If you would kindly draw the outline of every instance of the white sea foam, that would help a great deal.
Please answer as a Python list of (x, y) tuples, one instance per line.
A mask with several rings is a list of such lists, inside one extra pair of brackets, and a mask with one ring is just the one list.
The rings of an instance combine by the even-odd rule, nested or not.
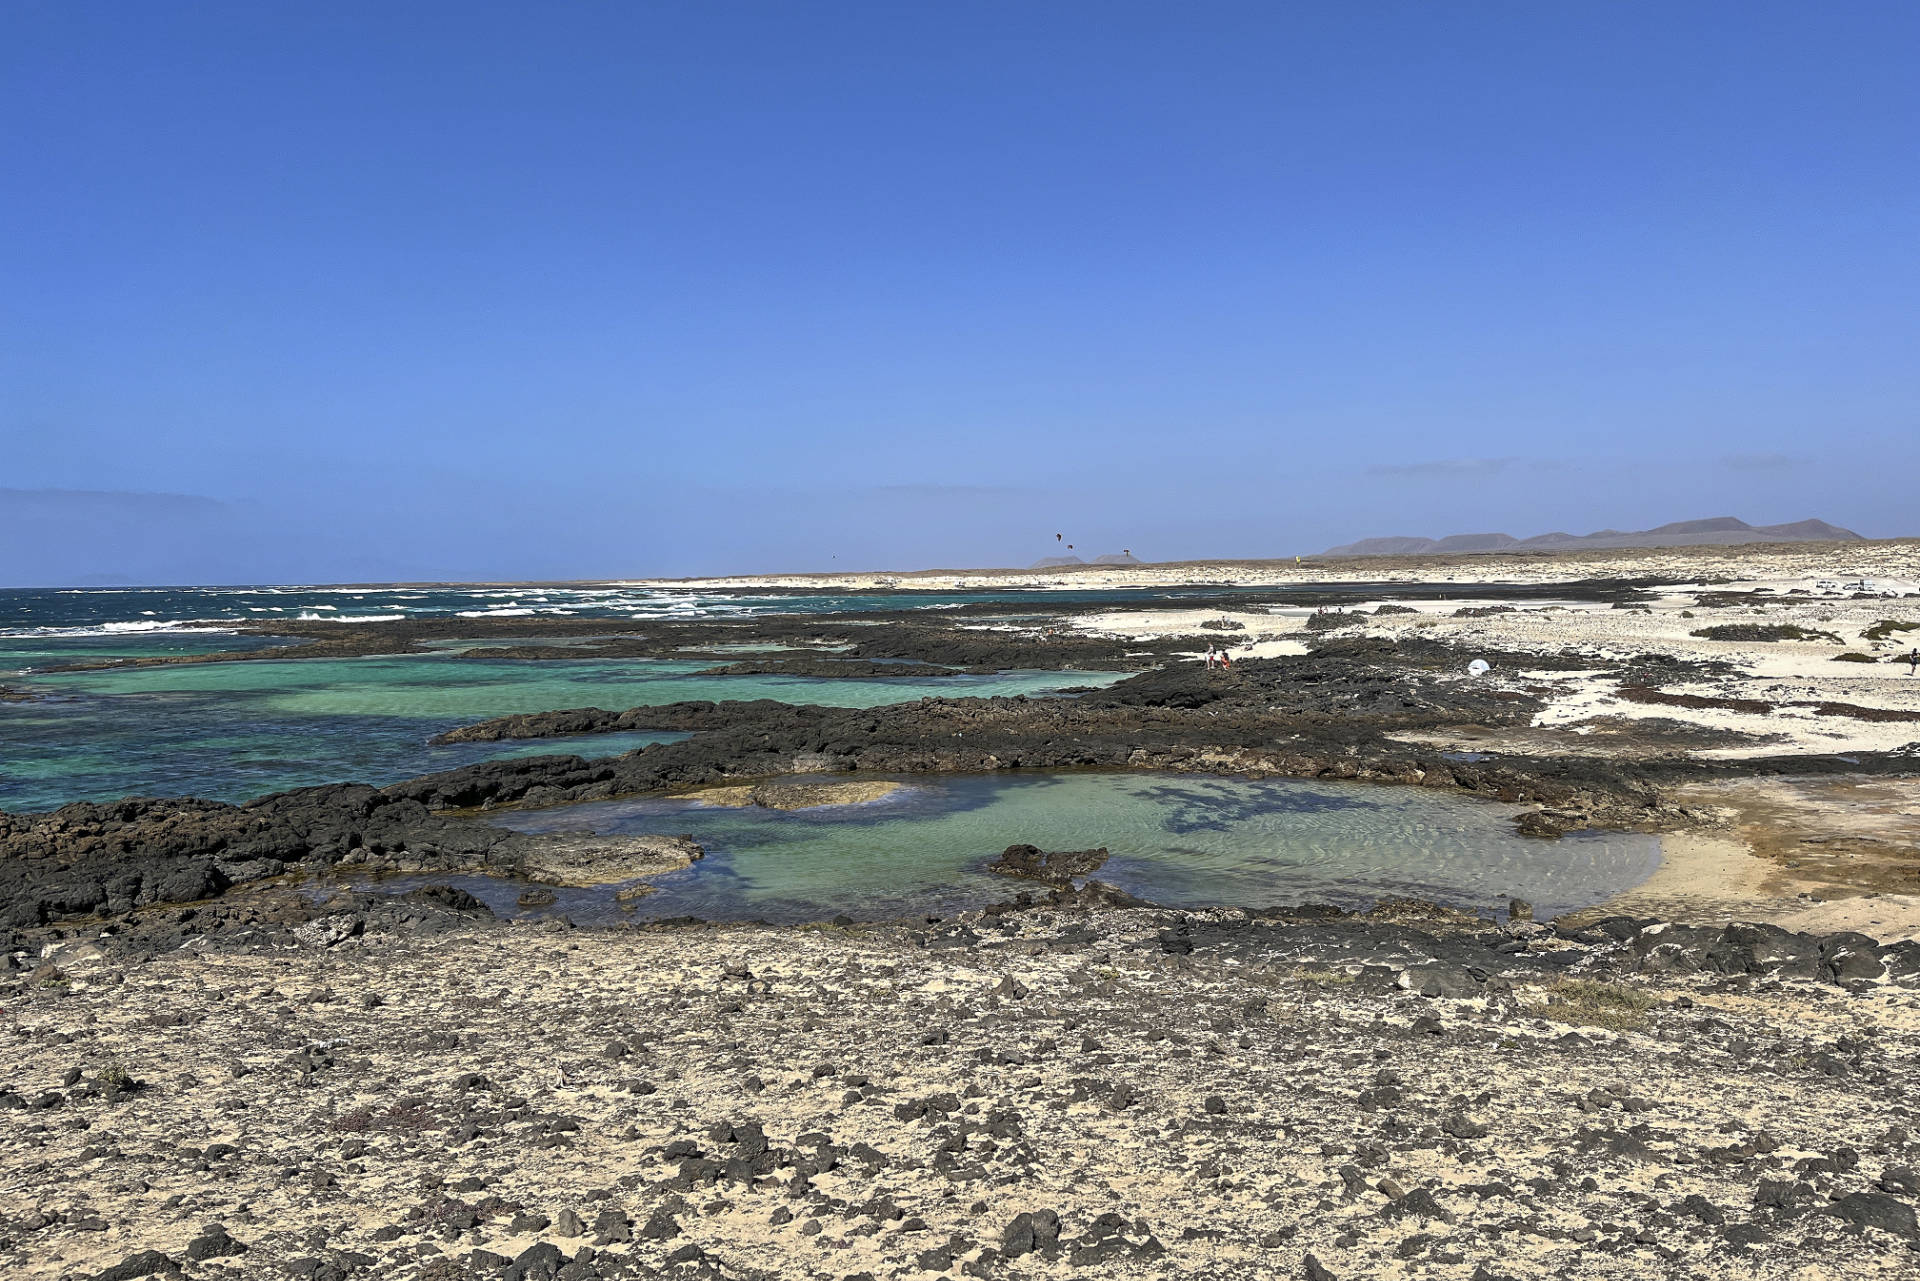
[[(598, 614), (637, 621), (751, 617), (790, 608), (790, 598), (757, 593), (614, 585), (567, 587), (501, 584), (391, 590), (362, 586), (263, 585), (164, 589), (180, 599), (190, 599), (221, 617), (161, 621), (151, 609), (128, 608), (121, 618), (139, 621), (93, 622), (64, 626), (25, 626), (22, 618), (11, 630), (0, 626), (0, 635), (19, 637), (101, 636), (197, 628), (230, 631), (242, 622), (267, 623), (276, 616), (312, 621), (373, 622), (397, 618), (439, 617), (488, 618)], [(61, 596), (101, 598), (158, 589), (62, 589)], [(340, 603), (327, 602), (328, 595), (348, 598)]]
[(0, 638), (77, 638), (190, 631), (197, 633), (224, 633), (233, 630), (228, 624), (232, 620), (203, 619), (199, 620), (178, 620), (126, 621), (66, 627), (31, 627), (0, 631)]
[(145, 621), (133, 621), (111, 622), (98, 625), (99, 634), (147, 633), (182, 630), (187, 624), (177, 621), (159, 620)]
[(301, 621), (325, 621), (345, 623), (378, 623), (404, 621), (404, 617), (388, 614), (355, 615), (347, 614), (325, 614), (304, 612), (297, 616)]

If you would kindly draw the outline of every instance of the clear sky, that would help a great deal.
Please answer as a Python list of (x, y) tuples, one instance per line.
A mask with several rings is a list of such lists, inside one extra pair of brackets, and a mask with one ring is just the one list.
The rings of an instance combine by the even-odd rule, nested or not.
[(1762, 524), (1818, 516), (1876, 536), (1920, 533), (1920, 4), (1863, 2), (1057, 3), (34, 3), (0, 0), (0, 583), (545, 577), (1028, 563), (1067, 542), (1150, 558), (1293, 554), (1368, 535), (1627, 528), (1728, 513)]

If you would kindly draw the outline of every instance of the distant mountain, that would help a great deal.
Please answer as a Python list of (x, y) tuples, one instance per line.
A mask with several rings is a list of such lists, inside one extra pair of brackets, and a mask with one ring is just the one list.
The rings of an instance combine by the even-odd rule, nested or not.
[(1036, 569), (1059, 568), (1083, 565), (1087, 563), (1083, 559), (1076, 556), (1046, 557), (1034, 563), (1031, 568)]
[(1863, 541), (1861, 534), (1815, 519), (1775, 525), (1755, 526), (1731, 516), (1666, 524), (1650, 530), (1633, 532), (1607, 529), (1583, 536), (1557, 532), (1521, 539), (1502, 533), (1465, 534), (1436, 539), (1417, 537), (1380, 537), (1331, 548), (1320, 554), (1325, 557), (1389, 556), (1592, 549), (1619, 549), (1800, 541)]

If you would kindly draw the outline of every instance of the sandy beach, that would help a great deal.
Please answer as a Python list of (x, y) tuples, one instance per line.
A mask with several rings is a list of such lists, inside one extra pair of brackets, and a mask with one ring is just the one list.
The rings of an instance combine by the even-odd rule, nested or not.
[(1839, 543), (1797, 543), (1442, 556), (1295, 557), (1034, 568), (873, 570), (745, 575), (700, 578), (620, 580), (627, 585), (669, 588), (732, 589), (758, 588), (863, 590), (1044, 589), (1168, 586), (1271, 586), (1318, 582), (1424, 581), (1469, 584), (1495, 582), (1549, 583), (1592, 578), (1644, 578), (1685, 581), (1695, 576), (1875, 580), (1911, 585), (1920, 579), (1920, 538)]

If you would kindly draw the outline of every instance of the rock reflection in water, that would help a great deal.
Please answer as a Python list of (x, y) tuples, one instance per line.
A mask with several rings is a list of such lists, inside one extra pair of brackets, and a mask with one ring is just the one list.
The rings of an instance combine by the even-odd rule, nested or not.
[[(843, 912), (865, 919), (947, 913), (1009, 897), (1015, 890), (984, 866), (1010, 844), (1028, 843), (1046, 850), (1106, 847), (1112, 854), (1099, 877), (1137, 895), (1169, 905), (1264, 905), (1313, 899), (1355, 906), (1393, 895), (1415, 895), (1471, 909), (1495, 909), (1517, 895), (1549, 915), (1595, 903), (1646, 878), (1659, 861), (1656, 838), (1624, 833), (1580, 833), (1553, 842), (1519, 837), (1510, 825), (1513, 808), (1418, 790), (1331, 782), (1090, 773), (900, 777), (901, 788), (866, 804), (791, 810), (713, 807), (671, 797), (595, 803), (503, 814), (501, 824), (528, 832), (688, 833), (707, 848), (707, 858), (691, 867), (651, 879), (656, 892), (618, 906), (610, 889), (561, 891), (550, 909), (582, 922), (693, 915), (717, 919), (817, 920)], [(476, 879), (460, 883), (503, 913), (516, 913), (517, 886)]]

